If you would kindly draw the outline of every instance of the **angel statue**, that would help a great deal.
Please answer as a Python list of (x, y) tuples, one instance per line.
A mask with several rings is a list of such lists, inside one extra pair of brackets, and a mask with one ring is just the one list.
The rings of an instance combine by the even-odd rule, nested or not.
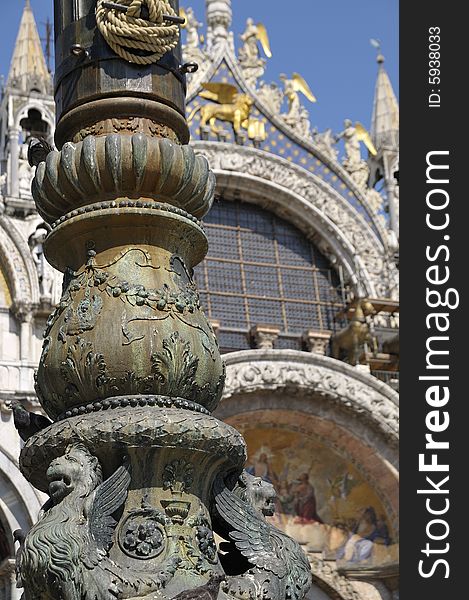
[(374, 157), (377, 153), (369, 134), (363, 125), (357, 121), (354, 127), (350, 119), (344, 120), (344, 131), (339, 134), (336, 138), (337, 142), (342, 138), (344, 141), (345, 157), (343, 161), (343, 166), (349, 173), (357, 186), (362, 189), (366, 187), (369, 175), (369, 168), (366, 161), (362, 160), (360, 145), (362, 141)]
[(193, 9), (190, 7), (186, 9), (182, 8), (180, 10), (180, 16), (185, 19), (185, 23), (183, 27), (186, 31), (186, 42), (183, 46), (183, 50), (184, 60), (187, 62), (202, 62), (204, 59), (204, 52), (200, 49), (201, 37), (199, 34), (199, 29), (202, 24), (197, 19)]
[(260, 54), (258, 45), (259, 41), (267, 58), (271, 58), (272, 54), (269, 40), (266, 28), (261, 22), (255, 25), (252, 18), (248, 18), (245, 32), (240, 36), (245, 45), (240, 49), (239, 56), (240, 60), (248, 60), (259, 59)]
[(288, 112), (285, 116), (289, 119), (294, 120), (298, 119), (301, 113), (301, 104), (299, 96), (299, 92), (303, 93), (310, 102), (315, 103), (317, 100), (313, 94), (308, 84), (301, 75), (297, 73), (293, 73), (291, 80), (286, 75), (282, 74), (280, 77), (284, 84), (284, 94), (288, 101)]
[(47, 227), (43, 222), (37, 226), (35, 231), (29, 237), (28, 242), (34, 262), (36, 267), (41, 297), (41, 301), (48, 302), (53, 304), (59, 300), (58, 294), (60, 289), (60, 275), (47, 261), (44, 255), (43, 245), (48, 233)]
[(183, 28), (187, 29), (186, 30), (186, 42), (185, 46), (191, 48), (198, 48), (200, 44), (200, 37), (198, 31), (202, 24), (198, 22), (195, 16), (194, 11), (190, 6), (186, 9), (182, 8), (180, 10), (180, 16), (186, 19)]
[(259, 42), (262, 47), (264, 53), (267, 58), (271, 58), (272, 54), (268, 34), (265, 26), (261, 23), (255, 25), (253, 19), (248, 18), (245, 31), (240, 37), (244, 44), (239, 52), (239, 62), (248, 85), (255, 88), (258, 80), (264, 74), (266, 61), (260, 55)]
[(288, 102), (288, 112), (281, 115), (288, 126), (295, 130), (301, 136), (307, 138), (311, 138), (311, 126), (307, 109), (302, 106), (299, 95), (300, 92), (312, 103), (317, 101), (308, 84), (301, 75), (297, 73), (293, 73), (292, 77), (290, 78), (283, 74), (280, 77), (284, 84), (284, 96)]
[(344, 123), (345, 130), (337, 136), (337, 140), (344, 139), (344, 143), (346, 156), (346, 160), (351, 164), (355, 164), (361, 161), (360, 142), (363, 142), (371, 154), (375, 156), (377, 153), (369, 134), (363, 125), (357, 121), (354, 127), (350, 119), (346, 119)]

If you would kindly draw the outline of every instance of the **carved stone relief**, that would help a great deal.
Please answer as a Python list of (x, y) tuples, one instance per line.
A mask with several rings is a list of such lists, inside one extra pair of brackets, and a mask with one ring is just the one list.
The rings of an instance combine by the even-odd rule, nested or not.
[(266, 350), (261, 353), (246, 351), (227, 356), (227, 375), (223, 398), (226, 400), (241, 393), (247, 393), (263, 390), (282, 390), (293, 386), (297, 389), (312, 389), (333, 399), (368, 421), (376, 429), (383, 433), (388, 439), (396, 441), (398, 437), (399, 414), (397, 402), (398, 395), (388, 386), (370, 375), (359, 373), (351, 367), (333, 359), (316, 354), (277, 350), (273, 351)]
[(344, 254), (350, 254), (350, 248), (353, 248), (353, 256), (348, 259), (353, 263), (352, 270), (356, 271), (356, 257), (360, 259), (364, 267), (362, 284), (366, 286), (371, 296), (380, 297), (394, 297), (397, 293), (398, 272), (394, 264), (389, 261), (389, 256), (384, 247), (362, 217), (341, 197), (321, 180), (307, 173), (290, 163), (286, 164), (280, 158), (250, 149), (215, 143), (195, 142), (196, 151), (206, 156), (215, 171), (232, 172), (235, 178), (237, 172), (244, 176), (249, 175), (274, 184), (305, 199), (337, 227), (332, 234), (342, 246)]

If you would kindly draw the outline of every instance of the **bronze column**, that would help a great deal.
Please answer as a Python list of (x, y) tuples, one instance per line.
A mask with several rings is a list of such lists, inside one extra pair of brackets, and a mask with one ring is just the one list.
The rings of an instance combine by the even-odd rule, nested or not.
[[(27, 535), (16, 532), (20, 546), (17, 556), (18, 585), (24, 588), (23, 600), (229, 600), (302, 600), (311, 585), (310, 565), (298, 544), (266, 521), (276, 505), (273, 485), (243, 471), (246, 455), (245, 442), (237, 431), (211, 416), (223, 392), (224, 370), (215, 335), (201, 309), (192, 271), (207, 253), (207, 239), (198, 219), (204, 216), (213, 202), (215, 181), (206, 160), (191, 151), (185, 113), (185, 67), (181, 66), (178, 24), (178, 0), (55, 0), (56, 54), (57, 152), (37, 140), (30, 148), (30, 160), (38, 165), (32, 191), (39, 213), (51, 227), (43, 248), (50, 263), (64, 273), (63, 296), (48, 322), (35, 385), (39, 399), (51, 421), (17, 408), (14, 415), (25, 444), (20, 456), (21, 471), (34, 486), (50, 495), (35, 525)], [(219, 554), (213, 529), (225, 540)]]
[[(179, 44), (156, 62), (143, 66), (122, 59), (113, 51), (96, 27), (96, 0), (55, 0), (57, 146), (38, 167), (32, 189), (39, 213), (52, 228), (44, 245), (48, 262), (64, 273), (63, 297), (48, 321), (36, 383), (37, 395), (53, 424), (30, 437), (21, 455), (21, 469), (30, 482), (51, 496), (39, 521), (26, 538), (19, 553), (20, 579), (27, 599), (102, 600), (110, 598), (170, 598), (201, 585), (221, 571), (212, 531), (209, 500), (213, 482), (219, 472), (241, 472), (245, 459), (245, 444), (239, 433), (210, 415), (220, 399), (224, 382), (224, 368), (213, 331), (201, 309), (192, 271), (207, 253), (207, 238), (198, 220), (210, 209), (216, 183), (205, 158), (196, 157), (188, 144), (189, 134), (185, 116), (185, 77)], [(149, 3), (143, 2), (140, 18), (148, 21)], [(178, 0), (168, 3), (177, 15)]]

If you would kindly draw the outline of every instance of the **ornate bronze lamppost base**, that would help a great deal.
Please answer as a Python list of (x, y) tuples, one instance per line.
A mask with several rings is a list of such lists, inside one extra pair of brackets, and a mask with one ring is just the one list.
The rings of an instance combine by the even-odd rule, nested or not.
[[(224, 369), (216, 338), (201, 308), (192, 270), (207, 255), (207, 240), (200, 221), (213, 203), (215, 180), (206, 160), (195, 155), (189, 146), (184, 111), (184, 80), (180, 66), (180, 50), (176, 45), (155, 63), (145, 59), (161, 53), (152, 41), (153, 54), (145, 54), (142, 44), (123, 50), (112, 34), (116, 13), (128, 13), (125, 27), (153, 18), (151, 34), (164, 35), (166, 16), (179, 12), (176, 0), (122, 0), (125, 7), (107, 7), (105, 1), (56, 2), (57, 60), (58, 151), (51, 151), (38, 166), (32, 190), (38, 210), (51, 229), (43, 248), (50, 263), (65, 274), (62, 299), (47, 323), (42, 354), (36, 377), (36, 391), (51, 424), (33, 433), (30, 427), (20, 460), (22, 471), (31, 483), (50, 496), (37, 523), (25, 537), (18, 534), (18, 584), (24, 588), (24, 600), (73, 600), (229, 598), (269, 600), (303, 599), (310, 582), (310, 567), (298, 544), (267, 523), (264, 516), (273, 514), (273, 487), (243, 472), (247, 449), (240, 433), (210, 415), (223, 395)], [(225, 539), (221, 555), (215, 541), (215, 530)]]

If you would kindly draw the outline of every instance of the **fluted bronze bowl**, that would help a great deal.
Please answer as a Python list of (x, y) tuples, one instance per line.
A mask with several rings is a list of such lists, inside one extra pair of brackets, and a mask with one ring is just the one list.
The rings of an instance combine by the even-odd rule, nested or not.
[(39, 163), (32, 187), (32, 192), (39, 214), (50, 224), (69, 212), (99, 201), (113, 201), (119, 198), (130, 198), (145, 201), (163, 202), (182, 209), (198, 218), (204, 216), (212, 205), (215, 186), (215, 178), (205, 157), (195, 155), (190, 146), (178, 144), (165, 138), (150, 137), (142, 133), (130, 135), (109, 134), (97, 137), (89, 136), (79, 143), (67, 142), (60, 152), (50, 152), (45, 162)]

